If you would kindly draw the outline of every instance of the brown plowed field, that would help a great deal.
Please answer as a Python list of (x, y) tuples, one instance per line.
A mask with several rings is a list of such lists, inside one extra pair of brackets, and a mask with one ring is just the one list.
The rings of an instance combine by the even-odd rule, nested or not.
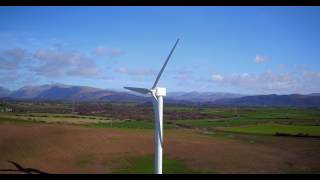
[[(9, 161), (16, 162), (24, 168), (31, 168), (45, 172), (52, 173), (109, 173), (115, 170), (120, 169), (128, 165), (128, 158), (151, 155), (153, 152), (153, 130), (148, 130), (93, 128), (73, 125), (45, 124), (30, 124), (26, 125), (8, 124), (0, 124), (0, 173), (18, 173), (14, 171), (5, 171), (18, 169)], [(320, 139), (315, 139), (294, 138), (278, 137), (253, 137), (254, 143), (249, 143), (251, 137), (228, 138), (214, 137), (200, 134), (194, 130), (176, 129), (165, 130), (165, 138), (164, 151), (166, 157), (182, 160), (187, 167), (195, 171), (199, 171), (223, 173), (279, 173), (302, 172), (320, 172)]]

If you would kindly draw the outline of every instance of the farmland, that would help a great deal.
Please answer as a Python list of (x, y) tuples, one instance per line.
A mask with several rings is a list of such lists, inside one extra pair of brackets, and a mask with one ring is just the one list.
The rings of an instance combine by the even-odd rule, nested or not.
[[(123, 104), (93, 104), (88, 103), (78, 104), (74, 107), (67, 103), (58, 103), (6, 102), (1, 105), (13, 108), (14, 112), (0, 112), (0, 172), (9, 173), (16, 169), (12, 162), (17, 163), (24, 167), (50, 173), (152, 173), (153, 161), (153, 116), (152, 109), (147, 105)], [(194, 107), (169, 105), (164, 108), (164, 144), (164, 173), (320, 173), (320, 113), (319, 108), (302, 108), (244, 107), (239, 108), (231, 107)]]

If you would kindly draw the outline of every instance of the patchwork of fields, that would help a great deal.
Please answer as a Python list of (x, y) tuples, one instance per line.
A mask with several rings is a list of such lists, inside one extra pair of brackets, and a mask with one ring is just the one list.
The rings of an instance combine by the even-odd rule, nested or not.
[[(165, 140), (164, 153), (164, 173), (301, 173), (305, 172), (312, 173), (320, 173), (320, 112), (318, 108), (232, 108), (188, 107), (166, 106), (165, 115), (176, 114), (165, 120), (164, 129)], [(64, 109), (65, 113), (52, 112), (48, 113), (23, 110), (15, 112), (0, 113), (0, 173), (20, 172), (13, 163), (17, 163), (26, 168), (32, 168), (42, 172), (55, 173), (152, 173), (153, 161), (153, 122), (148, 119), (133, 117), (119, 116), (114, 117), (103, 113), (80, 113), (76, 114), (68, 113), (67, 105), (54, 106)], [(199, 117), (194, 119), (185, 118), (189, 114), (193, 117)]]

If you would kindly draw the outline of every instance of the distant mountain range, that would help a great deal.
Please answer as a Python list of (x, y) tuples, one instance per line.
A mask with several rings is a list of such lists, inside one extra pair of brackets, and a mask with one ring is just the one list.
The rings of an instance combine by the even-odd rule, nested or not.
[(5, 88), (1, 87), (0, 88), (0, 98), (5, 97), (10, 95), (11, 91)]
[(25, 86), (15, 91), (10, 92), (7, 96), (2, 96), (2, 100), (4, 98), (8, 100), (24, 100), (47, 101), (107, 101), (128, 102), (142, 102), (147, 101), (145, 97), (138, 96), (128, 93), (124, 92), (120, 92), (96, 88), (85, 86), (74, 86), (62, 84), (47, 84), (49, 85), (33, 86)]
[(320, 97), (318, 94), (317, 96), (313, 95), (302, 95), (298, 94), (284, 95), (280, 95), (272, 94), (270, 95), (265, 95), (247, 96), (239, 98), (229, 99), (221, 99), (214, 101), (215, 106), (216, 105), (224, 105), (251, 106), (299, 106), (301, 107), (320, 106)]
[[(143, 103), (150, 102), (150, 98), (142, 96), (126, 91), (118, 91), (102, 89), (85, 86), (76, 86), (61, 84), (46, 84), (48, 85), (34, 86), (25, 86), (15, 91), (11, 91), (0, 86), (0, 98), (3, 100), (20, 100), (43, 101), (83, 101), (106, 102), (130, 102)], [(320, 106), (320, 93), (316, 93), (305, 95), (298, 94), (284, 95), (278, 95), (274, 94), (268, 95), (249, 95), (229, 93), (219, 92), (197, 92), (169, 92), (165, 100), (166, 103), (170, 103), (187, 105), (192, 104), (198, 104), (220, 106), (302, 106), (306, 107), (313, 106)]]
[(168, 92), (167, 97), (172, 99), (175, 100), (181, 100), (193, 102), (197, 103), (202, 102), (213, 102), (219, 99), (229, 99), (238, 98), (246, 96), (247, 95), (229, 93), (217, 92), (198, 92), (195, 91), (191, 92), (175, 92), (169, 93)]

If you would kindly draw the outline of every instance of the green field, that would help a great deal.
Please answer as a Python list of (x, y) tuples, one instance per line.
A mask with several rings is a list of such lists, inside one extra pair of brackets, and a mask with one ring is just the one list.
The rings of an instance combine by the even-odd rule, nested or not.
[[(154, 169), (153, 164), (154, 164), (154, 160), (153, 156), (145, 156), (147, 157), (131, 158), (126, 160), (126, 162), (127, 166), (119, 170), (116, 170), (112, 173), (119, 174), (152, 174)], [(188, 173), (186, 174), (194, 173), (193, 171), (185, 167), (184, 163), (181, 161), (173, 159), (168, 158), (164, 158), (163, 161), (163, 173), (168, 174), (177, 174)]]
[[(72, 124), (85, 125), (92, 128), (121, 128), (144, 129), (154, 129), (154, 123), (149, 121), (124, 120), (116, 120), (108, 118), (95, 116), (89, 116), (69, 114), (62, 114), (40, 113), (0, 113), (0, 122), (23, 123), (25, 124), (30, 123), (57, 123)], [(173, 124), (164, 124), (164, 129), (175, 128), (178, 127)]]
[(282, 134), (289, 135), (320, 136), (320, 112), (318, 108), (241, 108), (237, 109), (237, 112), (225, 109), (213, 108), (207, 108), (200, 110), (202, 111), (214, 113), (218, 115), (230, 116), (233, 112), (236, 116), (230, 118), (210, 119), (177, 120), (176, 124), (183, 127), (196, 128), (202, 128), (214, 130), (221, 130), (226, 132), (237, 133), (243, 133), (259, 135), (271, 135)]
[(5, 122), (3, 121), (10, 122), (18, 121), (23, 122), (28, 122), (49, 123), (59, 123), (80, 124), (88, 124), (93, 123), (108, 122), (112, 120), (103, 117), (89, 116), (82, 116), (70, 114), (61, 114), (41, 113), (0, 113), (0, 121)]
[[(215, 129), (236, 133), (249, 133), (263, 135), (275, 135), (275, 133), (284, 133), (292, 135), (301, 134), (305, 134), (311, 136), (320, 136), (320, 112), (319, 108), (273, 108), (269, 107), (261, 108), (212, 108), (204, 107), (200, 108), (168, 106), (163, 113), (170, 112), (178, 113), (185, 112), (196, 112), (200, 114), (209, 114), (214, 115), (218, 118), (208, 119), (180, 119), (167, 121), (165, 118), (164, 123), (164, 129), (181, 127)], [(0, 113), (0, 122), (33, 123), (57, 123), (72, 124), (87, 125), (92, 128), (121, 128), (144, 129), (153, 129), (154, 125), (153, 121), (148, 121), (140, 119), (120, 119), (115, 119), (108, 117), (89, 115), (66, 114), (50, 113), (18, 113), (13, 112), (9, 113)], [(58, 107), (62, 106), (54, 105)]]
[[(96, 123), (89, 126), (89, 127), (98, 128), (125, 128), (142, 129), (152, 129), (154, 128), (154, 124), (153, 122), (141, 121), (124, 121), (120, 122), (116, 122), (110, 123), (112, 122), (104, 123)], [(172, 128), (176, 128), (176, 126), (172, 124), (164, 124), (164, 129)]]
[(248, 133), (262, 135), (274, 135), (277, 133), (287, 134), (292, 135), (296, 135), (303, 134), (311, 136), (320, 136), (320, 126), (310, 126), (296, 125), (292, 125), (272, 124), (258, 124), (260, 125), (255, 125), (244, 127), (234, 127), (224, 128), (225, 131), (231, 132), (244, 133)]
[(290, 124), (309, 125), (320, 125), (320, 110), (317, 108), (239, 108), (236, 113), (235, 110), (230, 109), (208, 108), (200, 109), (201, 113), (202, 112), (210, 113), (222, 116), (227, 116), (226, 118), (214, 119), (209, 119), (177, 120), (177, 123), (199, 127), (214, 127), (235, 126), (248, 125), (264, 123)]
[[(307, 136), (320, 136), (320, 108), (251, 108), (245, 107), (239, 108), (211, 107), (186, 107), (168, 106), (164, 111), (164, 125), (166, 144), (163, 168), (163, 173), (188, 173), (261, 172), (266, 168), (270, 172), (318, 172), (319, 166), (318, 161), (310, 156), (316, 157), (319, 151), (319, 138), (311, 138)], [(16, 159), (23, 164), (28, 164), (28, 161), (20, 161), (27, 157), (31, 159), (37, 165), (31, 164), (30, 167), (41, 167), (46, 168), (38, 158), (39, 151), (48, 158), (52, 157), (51, 152), (60, 153), (55, 162), (57, 167), (61, 166), (62, 157), (68, 154), (70, 158), (64, 168), (74, 167), (79, 172), (135, 173), (153, 173), (153, 158), (152, 153), (154, 120), (144, 118), (153, 116), (140, 107), (141, 113), (134, 114), (134, 110), (125, 116), (113, 116), (106, 114), (83, 113), (49, 113), (32, 111), (14, 112), (6, 112), (0, 113), (0, 123), (3, 133), (0, 148), (2, 155), (2, 165), (4, 169), (9, 167), (7, 159)], [(65, 105), (45, 105), (48, 109), (56, 106), (63, 109)], [(38, 127), (42, 129), (41, 134), (34, 138), (34, 132), (38, 132)], [(301, 136), (299, 137), (279, 137), (279, 135), (286, 136)], [(266, 162), (270, 163), (265, 166), (259, 162)], [(5, 133), (9, 127), (11, 133)], [(135, 108), (134, 104), (131, 106), (125, 108)], [(123, 111), (115, 111), (121, 115)], [(73, 172), (71, 168), (65, 172)], [(289, 152), (283, 152), (285, 148)], [(24, 108), (28, 105), (23, 103)]]
[(230, 118), (223, 120), (208, 119), (190, 120), (177, 120), (176, 122), (177, 124), (186, 125), (191, 127), (204, 128), (225, 127), (232, 126), (237, 126), (253, 124), (262, 123), (268, 121), (258, 120), (253, 120), (245, 118), (237, 119), (228, 119)]

